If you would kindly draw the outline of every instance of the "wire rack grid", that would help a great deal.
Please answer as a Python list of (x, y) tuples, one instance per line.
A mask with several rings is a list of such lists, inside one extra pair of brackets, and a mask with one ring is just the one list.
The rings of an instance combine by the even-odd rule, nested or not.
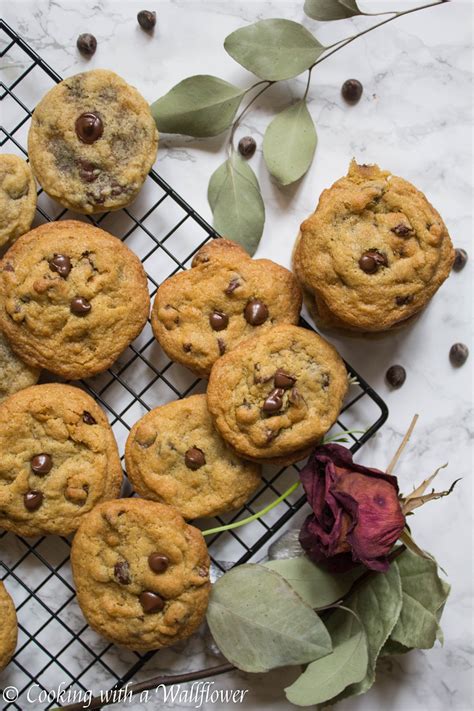
[[(72, 690), (97, 692), (101, 689), (121, 688), (131, 680), (146, 677), (147, 664), (155, 653), (141, 654), (119, 650), (95, 634), (86, 624), (77, 605), (69, 565), (70, 539), (58, 537), (27, 539), (4, 532), (0, 534), (0, 556), (1, 574), (15, 600), (19, 623), (19, 642), (14, 660), (0, 676), (0, 687), (15, 686), (20, 694), (16, 700), (5, 704), (4, 709), (23, 709), (31, 706), (27, 694), (34, 684), (38, 693), (57, 689), (60, 682)], [(195, 252), (208, 240), (220, 236), (156, 172), (151, 171), (138, 198), (129, 208), (95, 217), (78, 216), (62, 208), (40, 190), (35, 225), (58, 219), (86, 219), (117, 236), (139, 255), (147, 272), (151, 296), (165, 278), (188, 267)], [(107, 413), (122, 454), (129, 429), (147, 411), (170, 400), (205, 390), (205, 384), (184, 368), (170, 361), (159, 348), (148, 324), (141, 336), (130, 346), (109, 371), (79, 384), (95, 398)], [(62, 79), (1, 19), (0, 36), (2, 122), (0, 140), (2, 152), (15, 153), (27, 158), (26, 139), (33, 108), (45, 92)], [(238, 529), (215, 535), (208, 543), (214, 565), (221, 570), (251, 560), (284, 524), (301, 508), (306, 499), (296, 492), (261, 519)], [(352, 385), (337, 425), (342, 430), (363, 428), (363, 436), (351, 435), (352, 451), (359, 449), (385, 421), (388, 411), (383, 401), (365, 381), (348, 365), (349, 374), (358, 381)], [(254, 514), (280, 495), (297, 479), (299, 466), (266, 468), (260, 489), (239, 512), (206, 521), (206, 528), (224, 524)], [(54, 697), (34, 706), (46, 709), (58, 705)]]

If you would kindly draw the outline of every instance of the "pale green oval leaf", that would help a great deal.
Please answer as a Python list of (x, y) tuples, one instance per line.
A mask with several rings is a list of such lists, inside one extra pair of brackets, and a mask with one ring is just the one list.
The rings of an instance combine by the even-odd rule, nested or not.
[(246, 564), (236, 567), (226, 573), (213, 585), (207, 613), (207, 620), (216, 644), (225, 657), (239, 669), (249, 672), (264, 672), (277, 667), (307, 663), (330, 653), (332, 648), (329, 634), (318, 616), (295, 592), (280, 575), (262, 566)]
[(251, 256), (255, 253), (262, 235), (265, 219), (265, 209), (256, 175), (248, 164), (238, 153), (234, 152), (231, 157), (214, 172), (210, 180), (208, 190), (208, 200), (214, 217), (213, 224), (218, 232), (242, 245)]
[(379, 657), (398, 655), (405, 654), (412, 650), (412, 647), (407, 647), (393, 640), (389, 636), (389, 638), (385, 643), (380, 652)]
[(159, 130), (166, 133), (178, 133), (198, 137), (205, 137), (218, 135), (230, 126), (243, 96), (245, 92), (241, 89), (217, 77), (209, 75), (197, 75), (185, 79), (176, 85), (165, 95), (151, 105), (151, 111)]
[(356, 0), (305, 0), (304, 8), (304, 12), (313, 19), (321, 21), (330, 21), (348, 18), (358, 15), (365, 14), (358, 8)]
[(360, 567), (345, 573), (335, 575), (328, 572), (318, 566), (305, 556), (288, 559), (279, 559), (266, 562), (264, 565), (282, 576), (300, 596), (306, 602), (313, 608), (325, 607), (339, 600), (347, 593), (354, 581), (361, 573)]
[(266, 130), (263, 143), (263, 152), (265, 161), (269, 171), (282, 185), (287, 185), (296, 181), (306, 173), (312, 162), (317, 143), (317, 136), (313, 121), (304, 100), (300, 100), (284, 110), (274, 118)]
[(224, 46), (229, 55), (240, 64), (260, 78), (274, 81), (288, 79), (296, 76), (313, 65), (325, 48), (302, 24), (293, 21), (282, 19), (266, 19), (236, 30), (225, 39)]

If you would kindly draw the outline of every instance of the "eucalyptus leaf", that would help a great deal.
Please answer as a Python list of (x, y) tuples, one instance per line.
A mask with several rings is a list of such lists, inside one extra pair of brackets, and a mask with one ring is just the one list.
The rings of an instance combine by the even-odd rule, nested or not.
[(262, 235), (265, 219), (265, 209), (256, 175), (246, 161), (237, 153), (233, 152), (230, 158), (215, 171), (211, 177), (208, 189), (208, 199), (214, 218), (214, 226), (218, 232), (242, 245), (250, 255), (254, 254)]
[(379, 657), (390, 656), (404, 654), (412, 650), (413, 648), (405, 646), (393, 640), (389, 636), (389, 638), (385, 643), (380, 652)]
[(178, 133), (198, 137), (205, 137), (218, 135), (230, 126), (243, 96), (245, 92), (241, 89), (217, 77), (209, 75), (196, 75), (183, 80), (177, 84), (165, 95), (151, 105), (151, 111), (159, 130), (166, 133)]
[(307, 15), (313, 19), (321, 21), (330, 21), (348, 18), (354, 16), (364, 14), (358, 7), (356, 0), (305, 0), (304, 11)]
[(288, 79), (296, 76), (313, 65), (325, 48), (302, 24), (293, 21), (282, 19), (266, 19), (236, 30), (225, 39), (224, 47), (231, 57), (244, 67), (262, 79), (274, 81)]
[(317, 136), (313, 121), (306, 104), (306, 100), (300, 100), (285, 109), (272, 120), (265, 133), (263, 144), (263, 152), (265, 161), (269, 171), (282, 185), (287, 185), (296, 181), (306, 173), (312, 162), (317, 143)]
[(288, 559), (280, 559), (266, 562), (264, 565), (282, 576), (300, 596), (307, 603), (313, 608), (325, 607), (339, 600), (347, 593), (354, 581), (362, 572), (360, 567), (337, 575), (329, 573), (322, 568), (318, 566), (305, 556)]
[(327, 655), (332, 649), (330, 636), (318, 615), (304, 602), (281, 576), (261, 565), (246, 564), (236, 567), (226, 573), (213, 585), (207, 613), (207, 620), (214, 639), (222, 654), (239, 669), (249, 672), (264, 672), (281, 666), (303, 664)]

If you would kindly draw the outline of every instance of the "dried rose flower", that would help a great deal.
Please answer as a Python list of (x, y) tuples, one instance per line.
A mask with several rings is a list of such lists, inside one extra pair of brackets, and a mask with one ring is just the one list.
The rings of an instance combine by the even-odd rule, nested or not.
[(300, 543), (310, 558), (317, 563), (325, 563), (330, 570), (342, 572), (360, 563), (375, 571), (386, 571), (390, 565), (386, 557), (403, 530), (405, 521), (398, 497), (397, 477), (354, 463), (350, 450), (336, 444), (327, 444), (316, 448), (311, 455), (307, 464), (299, 474), (313, 513), (306, 518), (300, 533)]

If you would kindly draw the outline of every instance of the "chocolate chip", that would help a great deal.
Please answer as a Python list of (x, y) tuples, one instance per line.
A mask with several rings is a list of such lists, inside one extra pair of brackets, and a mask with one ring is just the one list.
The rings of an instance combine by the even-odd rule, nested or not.
[(240, 283), (239, 279), (232, 279), (229, 284), (223, 292), (227, 295), (231, 295), (240, 285)]
[(452, 364), (458, 367), (463, 365), (466, 361), (469, 355), (469, 351), (468, 346), (462, 343), (455, 343), (451, 348), (449, 354), (450, 359)]
[(152, 11), (144, 10), (137, 13), (137, 20), (139, 24), (142, 29), (149, 32), (153, 30), (156, 24), (156, 12)]
[(192, 344), (190, 343), (183, 343), (183, 348), (184, 352), (188, 353), (191, 352), (192, 348)]
[(248, 159), (254, 155), (256, 148), (256, 143), (254, 139), (250, 136), (246, 136), (241, 138), (238, 144), (238, 149), (240, 154), (244, 157)]
[(70, 304), (70, 311), (74, 314), (82, 317), (87, 315), (91, 310), (91, 305), (89, 301), (83, 297), (75, 297)]
[(14, 268), (12, 264), (9, 262), (7, 262), (4, 267), (3, 270), (3, 271), (8, 272), (14, 272)]
[(185, 465), (190, 469), (194, 471), (206, 464), (206, 461), (204, 453), (201, 449), (195, 447), (191, 447), (186, 451), (185, 456)]
[(360, 81), (356, 79), (347, 79), (343, 84), (341, 88), (341, 92), (342, 96), (346, 102), (352, 105), (356, 104), (360, 99), (362, 95), (363, 91), (363, 87)]
[(120, 561), (115, 564), (114, 569), (114, 575), (118, 582), (123, 585), (127, 585), (131, 583), (129, 564), (127, 561)]
[(412, 234), (414, 230), (410, 227), (402, 223), (401, 223), (396, 226), (392, 228), (391, 229), (392, 232), (401, 237), (405, 237)]
[(229, 318), (225, 313), (215, 310), (210, 314), (209, 318), (209, 322), (213, 330), (218, 331), (224, 330), (228, 326)]
[(330, 381), (330, 375), (327, 373), (323, 373), (321, 382), (323, 390), (324, 389), (325, 390), (329, 387)]
[(96, 420), (95, 419), (91, 414), (90, 412), (86, 411), (84, 411), (82, 417), (83, 422), (88, 425), (92, 425), (97, 424)]
[(288, 397), (290, 403), (294, 404), (294, 405), (299, 407), (304, 401), (303, 397), (301, 395), (296, 387), (295, 387), (291, 389), (291, 390)]
[(412, 302), (414, 296), (410, 295), (406, 295), (404, 296), (396, 296), (395, 301), (397, 306), (402, 306)]
[(83, 33), (78, 36), (76, 44), (77, 48), (82, 55), (86, 57), (91, 57), (95, 53), (97, 46), (97, 40), (92, 34), (88, 33)]
[(250, 325), (255, 326), (262, 325), (267, 319), (269, 315), (268, 307), (260, 299), (254, 299), (248, 302), (244, 310), (244, 316), (246, 320)]
[(217, 340), (220, 356), (224, 355), (226, 351), (226, 345), (223, 339), (219, 338)]
[(30, 511), (35, 511), (40, 508), (43, 501), (43, 495), (41, 491), (31, 490), (24, 495), (24, 504), (26, 509)]
[(388, 262), (386, 256), (374, 250), (372, 250), (364, 253), (359, 260), (359, 267), (365, 272), (371, 274), (376, 272), (380, 266), (387, 266)]
[(169, 565), (169, 560), (167, 556), (156, 553), (151, 553), (148, 558), (148, 563), (151, 570), (156, 573), (162, 573), (166, 571)]
[(139, 599), (144, 612), (148, 614), (156, 612), (163, 610), (165, 605), (165, 601), (157, 594), (149, 591), (145, 591), (140, 594)]
[(78, 161), (79, 169), (79, 177), (85, 182), (91, 183), (95, 181), (98, 177), (100, 172), (94, 164), (86, 160), (81, 159)]
[(45, 453), (41, 453), (32, 457), (30, 461), (31, 470), (36, 474), (40, 476), (43, 476), (47, 474), (51, 471), (53, 464), (52, 458), (49, 454)]
[(269, 413), (277, 412), (282, 409), (283, 403), (282, 398), (285, 391), (281, 388), (275, 388), (269, 395), (264, 402), (262, 410)]
[(275, 388), (289, 389), (293, 387), (296, 381), (295, 377), (288, 374), (281, 369), (277, 369), (274, 376), (274, 382)]
[(468, 260), (468, 255), (465, 249), (459, 248), (455, 248), (455, 256), (453, 265), (453, 269), (458, 272), (462, 270), (466, 264)]
[(406, 379), (406, 371), (402, 366), (398, 365), (393, 365), (387, 370), (386, 375), (386, 380), (392, 387), (396, 389), (401, 387), (404, 383)]
[(103, 135), (103, 124), (101, 118), (96, 114), (89, 112), (81, 114), (76, 120), (75, 125), (76, 134), (80, 141), (87, 144), (91, 144), (98, 140)]
[(70, 272), (72, 267), (70, 258), (68, 256), (60, 254), (55, 254), (52, 259), (48, 261), (51, 271), (57, 272), (62, 278), (66, 279)]

